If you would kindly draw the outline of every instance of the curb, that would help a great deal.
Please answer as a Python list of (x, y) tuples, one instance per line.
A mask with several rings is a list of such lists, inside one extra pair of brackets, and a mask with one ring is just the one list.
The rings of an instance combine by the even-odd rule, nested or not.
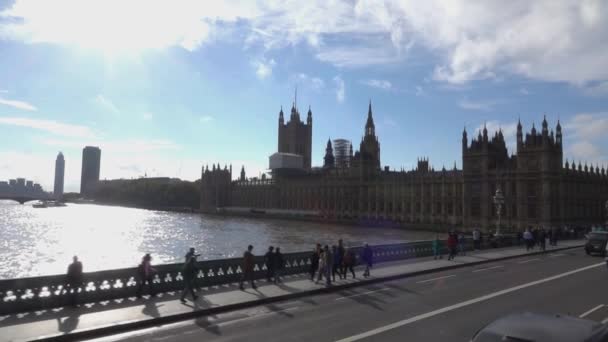
[(457, 264), (435, 268), (363, 280), (357, 282), (337, 285), (326, 288), (322, 288), (260, 299), (204, 309), (190, 312), (176, 314), (155, 318), (123, 322), (109, 325), (82, 330), (64, 334), (59, 334), (43, 336), (31, 339), (31, 341), (72, 341), (97, 338), (137, 330), (179, 322), (204, 316), (213, 315), (289, 300), (315, 295), (331, 293), (346, 289), (389, 281), (413, 277), (421, 275), (474, 266), (493, 262), (537, 255), (547, 254), (555, 252), (583, 247), (584, 243), (579, 245), (557, 248), (550, 250), (533, 252), (525, 254), (508, 256), (492, 259), (482, 260), (469, 263)]

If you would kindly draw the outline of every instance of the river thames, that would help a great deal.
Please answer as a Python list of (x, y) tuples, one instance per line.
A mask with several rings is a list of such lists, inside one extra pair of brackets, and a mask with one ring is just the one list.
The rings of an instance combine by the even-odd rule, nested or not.
[(64, 273), (73, 255), (80, 256), (86, 271), (92, 271), (136, 266), (144, 253), (152, 253), (154, 263), (181, 262), (189, 247), (195, 247), (201, 255), (200, 260), (240, 256), (248, 244), (254, 245), (254, 254), (263, 254), (269, 245), (280, 246), (284, 253), (311, 250), (316, 242), (335, 244), (340, 237), (349, 245), (392, 243), (428, 239), (434, 235), (429, 232), (409, 231), (387, 228), (371, 228), (293, 221), (218, 217), (184, 213), (176, 213), (119, 207), (84, 204), (69, 204), (65, 207), (45, 208), (33, 208), (30, 202), (22, 205), (9, 201), (0, 201), (0, 279)]

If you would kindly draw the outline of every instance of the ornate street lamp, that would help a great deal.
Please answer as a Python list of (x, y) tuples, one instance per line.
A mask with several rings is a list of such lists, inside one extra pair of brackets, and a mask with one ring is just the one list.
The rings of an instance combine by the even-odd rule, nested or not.
[(496, 207), (496, 211), (498, 218), (496, 231), (495, 235), (497, 236), (501, 233), (500, 232), (501, 217), (502, 209), (503, 204), (504, 206), (505, 198), (500, 188), (500, 186), (498, 186), (494, 196), (493, 199), (494, 203)]

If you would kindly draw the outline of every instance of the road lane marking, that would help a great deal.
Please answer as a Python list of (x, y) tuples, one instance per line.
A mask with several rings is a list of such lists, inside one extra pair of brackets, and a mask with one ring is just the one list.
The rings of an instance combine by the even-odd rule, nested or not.
[(336, 300), (342, 300), (348, 298), (365, 295), (382, 291), (390, 290), (390, 288), (383, 288), (381, 289), (375, 290), (366, 292), (349, 295), (340, 297), (335, 299)]
[(533, 258), (535, 259), (530, 259), (522, 261), (517, 262), (518, 264), (522, 264), (534, 261), (537, 261), (541, 259), (538, 258)]
[(601, 322), (603, 324), (604, 324), (608, 323), (608, 317)]
[(228, 321), (212, 324), (206, 327), (214, 327), (212, 326), (222, 327), (236, 323), (252, 319), (260, 318), (264, 316), (275, 314), (279, 314), (282, 313), (299, 309), (299, 307), (292, 307), (284, 309), (266, 312), (252, 315)]
[(578, 317), (583, 318), (587, 316), (597, 310), (605, 306), (604, 304), (601, 304), (585, 312)]
[(505, 267), (501, 265), (496, 265), (498, 266), (487, 267), (489, 268), (477, 269), (472, 271), (473, 273), (485, 271), (495, 269)]
[(556, 257), (565, 256), (565, 254), (559, 253), (554, 253), (547, 255), (550, 257)]
[(336, 341), (337, 342), (352, 342), (357, 341), (391, 330), (428, 318), (447, 312), (488, 300), (500, 296), (526, 288), (555, 280), (594, 268), (604, 266), (604, 262), (599, 263), (576, 269), (549, 277), (527, 283), (495, 292), (435, 310), (409, 318), (396, 322), (349, 337)]
[(437, 280), (444, 279), (452, 277), (454, 277), (457, 275), (453, 274), (455, 275), (450, 275), (434, 278), (428, 279), (421, 281), (415, 282), (418, 283), (424, 283), (433, 281)]

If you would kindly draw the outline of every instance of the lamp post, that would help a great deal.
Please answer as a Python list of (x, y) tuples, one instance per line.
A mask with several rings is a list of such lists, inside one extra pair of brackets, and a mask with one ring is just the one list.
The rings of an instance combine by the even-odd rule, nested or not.
[(498, 186), (494, 196), (493, 199), (494, 203), (496, 207), (496, 211), (498, 218), (496, 231), (495, 235), (498, 236), (500, 233), (501, 215), (502, 211), (502, 207), (505, 201), (505, 198), (499, 186)]

